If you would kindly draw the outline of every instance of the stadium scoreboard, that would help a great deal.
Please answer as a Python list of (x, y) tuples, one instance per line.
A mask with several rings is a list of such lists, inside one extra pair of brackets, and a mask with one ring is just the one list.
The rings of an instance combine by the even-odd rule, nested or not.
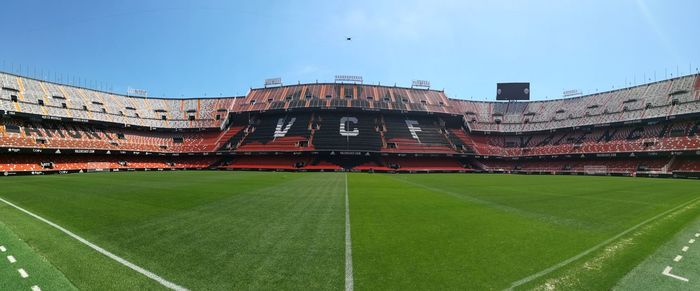
[(497, 93), (496, 100), (506, 100), (510, 101), (515, 100), (530, 100), (530, 83), (526, 82), (520, 82), (518, 83), (497, 83)]

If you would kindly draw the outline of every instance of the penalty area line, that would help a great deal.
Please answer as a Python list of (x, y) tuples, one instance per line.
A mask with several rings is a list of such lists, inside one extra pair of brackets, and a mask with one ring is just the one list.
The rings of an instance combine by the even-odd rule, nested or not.
[(116, 255), (100, 247), (64, 228), (42, 217), (20, 207), (4, 199), (0, 198), (0, 201), (43, 222), (53, 227), (104, 255), (115, 261), (153, 280), (170, 289), (180, 291), (187, 291), (188, 289), (166, 280), (159, 276)]
[(345, 181), (345, 291), (352, 291), (354, 287), (353, 269), (352, 260), (352, 244), (351, 239), (350, 216), (349, 205), (348, 182), (347, 174), (346, 172), (344, 177)]
[(511, 290), (522, 285), (530, 282), (538, 278), (548, 274), (597, 250), (609, 244), (627, 234), (659, 218), (677, 210), (697, 202), (700, 198), (696, 198), (663, 212), (640, 223), (592, 247), (570, 258), (560, 262), (548, 268), (519, 280), (512, 283), (510, 287), (505, 290)]
[(671, 272), (673, 268), (669, 266), (667, 266), (662, 272), (663, 275), (668, 276), (672, 278), (686, 282), (690, 281), (689, 280), (689, 279), (671, 273)]

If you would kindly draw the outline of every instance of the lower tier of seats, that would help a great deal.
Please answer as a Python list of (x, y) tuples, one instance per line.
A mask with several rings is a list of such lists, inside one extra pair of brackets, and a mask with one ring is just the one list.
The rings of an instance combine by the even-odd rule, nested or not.
[(140, 168), (183, 169), (198, 169), (207, 168), (220, 158), (214, 157), (174, 157), (154, 156), (150, 157), (144, 156), (121, 156), (99, 155), (83, 156), (85, 155), (43, 155), (21, 154), (2, 154), (0, 157), (0, 172), (46, 171), (77, 170), (99, 170)]
[(0, 155), (0, 172), (41, 172), (83, 170), (144, 169), (212, 169), (257, 170), (310, 171), (356, 171), (379, 172), (468, 172), (477, 171), (500, 172), (572, 173), (593, 174), (620, 174), (633, 175), (641, 173), (673, 174), (678, 173), (700, 173), (700, 157), (688, 155), (680, 156), (650, 157), (585, 158), (512, 160), (502, 159), (475, 159), (471, 158), (392, 155), (357, 156), (319, 155), (249, 155), (219, 156), (147, 156), (125, 155), (33, 154), (21, 154), (5, 153)]

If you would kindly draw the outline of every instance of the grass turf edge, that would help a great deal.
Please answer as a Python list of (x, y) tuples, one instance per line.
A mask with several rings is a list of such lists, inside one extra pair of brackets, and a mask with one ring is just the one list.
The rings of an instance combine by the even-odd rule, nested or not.
[(26, 244), (36, 255), (41, 257), (49, 263), (69, 281), (73, 287), (82, 290), (161, 290), (165, 288), (147, 278), (116, 262), (100, 254), (56, 229), (3, 203), (0, 207), (0, 219), (9, 230)]
[[(5, 252), (0, 253), (2, 257), (0, 261), (0, 290), (19, 290), (24, 289), (29, 290), (32, 286), (36, 286), (49, 290), (78, 290), (48, 259), (40, 254), (16, 234), (2, 221), (0, 221), (0, 245), (4, 246)], [(27, 278), (21, 278), (17, 270), (20, 268), (24, 269), (30, 276)], [(8, 256), (13, 256), (16, 261), (12, 263), (4, 259)]]
[(517, 287), (516, 290), (530, 289), (537, 290), (611, 290), (627, 273), (631, 271), (670, 239), (678, 232), (684, 229), (698, 217), (697, 211), (700, 206), (700, 201), (696, 198), (689, 204), (666, 215), (652, 221), (627, 234), (597, 250), (549, 274)]

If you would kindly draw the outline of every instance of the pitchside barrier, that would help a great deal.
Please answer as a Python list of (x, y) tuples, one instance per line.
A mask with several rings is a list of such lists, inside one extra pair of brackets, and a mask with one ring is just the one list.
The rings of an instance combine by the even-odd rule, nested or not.
[[(201, 171), (205, 170), (248, 171), (276, 171), (271, 169), (230, 169), (223, 168), (213, 169), (191, 168), (135, 168), (105, 169), (103, 167), (102, 172), (123, 172), (146, 171), (167, 171), (190, 170)], [(34, 175), (67, 174), (90, 172), (100, 172), (96, 169), (77, 169), (73, 170), (53, 170), (31, 171), (8, 171), (0, 172), (0, 177), (11, 176)], [(545, 175), (582, 175), (587, 173), (581, 172), (561, 171), (557, 172), (547, 171), (538, 171), (534, 172), (520, 171), (492, 171), (476, 170), (474, 171), (457, 171), (461, 173), (509, 173), (526, 175), (530, 174)], [(675, 172), (673, 173), (636, 173), (635, 177), (662, 178), (675, 178), (700, 179), (700, 172)], [(613, 172), (609, 172), (604, 175), (613, 176), (630, 176), (630, 173)], [(375, 170), (374, 172), (380, 173), (399, 173), (399, 171), (387, 171)], [(426, 171), (424, 172), (400, 172), (403, 173), (430, 173), (434, 171)], [(310, 172), (325, 172), (322, 170), (304, 170)], [(342, 170), (324, 171), (327, 172), (343, 172)], [(283, 172), (291, 172), (296, 170), (283, 170)], [(351, 171), (354, 172), (371, 172), (373, 171)], [(441, 171), (444, 172), (458, 172), (456, 171)], [(599, 171), (591, 171), (594, 172), (601, 172)]]
[(588, 175), (607, 175), (609, 172), (607, 166), (597, 165), (588, 165), (584, 166), (584, 173)]
[(108, 162), (88, 162), (87, 172), (102, 172), (109, 171), (112, 165)]

